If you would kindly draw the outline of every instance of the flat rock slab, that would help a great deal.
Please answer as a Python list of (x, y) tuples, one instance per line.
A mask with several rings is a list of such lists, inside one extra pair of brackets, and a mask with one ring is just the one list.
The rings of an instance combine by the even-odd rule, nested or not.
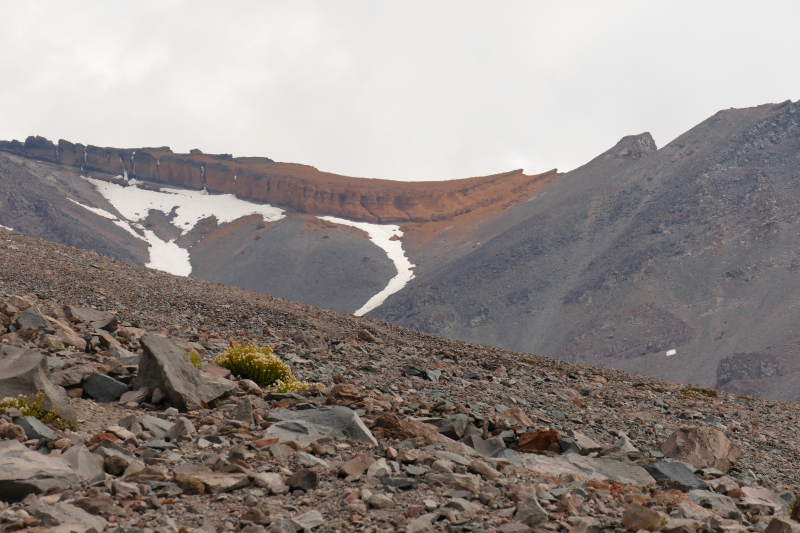
[(542, 474), (557, 476), (570, 473), (578, 474), (587, 479), (608, 480), (645, 485), (656, 482), (647, 471), (633, 463), (604, 458), (591, 458), (574, 454), (552, 457), (547, 457), (542, 455), (520, 454), (524, 466)]
[(692, 489), (704, 490), (708, 489), (708, 485), (694, 474), (689, 468), (682, 463), (678, 462), (660, 462), (647, 465), (643, 468), (657, 480), (664, 479), (675, 481), (688, 486)]
[(76, 506), (65, 503), (58, 503), (54, 505), (38, 507), (34, 514), (35, 518), (40, 520), (42, 526), (50, 528), (68, 524), (78, 526), (77, 531), (85, 531), (91, 528), (98, 532), (102, 532), (106, 527), (108, 523), (105, 519), (99, 516), (95, 516)]
[(15, 441), (5, 441), (0, 452), (0, 501), (11, 502), (18, 502), (24, 499), (28, 494), (40, 494), (50, 488), (56, 486), (67, 489), (79, 484), (80, 480), (66, 461), (60, 458), (51, 457), (29, 450), (21, 444)]
[(295, 411), (280, 409), (272, 411), (267, 419), (270, 422), (295, 421), (302, 421), (309, 424), (320, 433), (341, 438), (347, 438), (376, 445), (377, 441), (358, 415), (352, 410), (346, 407), (337, 406)]

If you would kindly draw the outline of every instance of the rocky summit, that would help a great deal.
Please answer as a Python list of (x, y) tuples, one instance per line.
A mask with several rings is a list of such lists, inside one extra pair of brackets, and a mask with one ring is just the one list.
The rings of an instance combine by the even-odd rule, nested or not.
[[(58, 407), (63, 423), (50, 423), (6, 403), (0, 421), (0, 527), (4, 531), (158, 533), (219, 532), (377, 532), (623, 533), (627, 531), (791, 533), (800, 530), (795, 492), (800, 489), (798, 442), (794, 425), (800, 414), (796, 403), (762, 399), (433, 336), (377, 320), (333, 312), (193, 278), (175, 276), (71, 247), (0, 229), (0, 397), (37, 396), (44, 408)], [(211, 362), (228, 348), (249, 344), (268, 345), (297, 378), (314, 385), (296, 392), (276, 393)]]

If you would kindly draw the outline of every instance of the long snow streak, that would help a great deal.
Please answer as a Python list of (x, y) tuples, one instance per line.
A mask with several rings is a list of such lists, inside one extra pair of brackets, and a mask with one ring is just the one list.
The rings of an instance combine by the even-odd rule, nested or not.
[(378, 307), (391, 295), (401, 290), (409, 281), (415, 277), (412, 270), (414, 266), (405, 255), (400, 238), (403, 234), (398, 225), (381, 225), (362, 222), (357, 222), (330, 216), (318, 217), (336, 224), (345, 225), (357, 228), (366, 232), (372, 242), (385, 251), (394, 264), (398, 273), (390, 280), (385, 288), (373, 296), (359, 309), (353, 315), (361, 316)]

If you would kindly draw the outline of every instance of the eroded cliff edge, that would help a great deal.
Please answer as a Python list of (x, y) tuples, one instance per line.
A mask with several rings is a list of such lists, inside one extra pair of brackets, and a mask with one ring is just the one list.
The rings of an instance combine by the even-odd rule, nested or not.
[(532, 194), (543, 185), (558, 176), (556, 169), (537, 175), (525, 175), (521, 169), (489, 176), (437, 182), (406, 182), (348, 177), (319, 171), (312, 166), (290, 163), (280, 163), (264, 157), (248, 157), (234, 158), (229, 155), (210, 155), (194, 149), (188, 154), (176, 154), (167, 147), (130, 149), (107, 148), (73, 143), (60, 139), (57, 145), (42, 137), (31, 136), (24, 141), (0, 141), (0, 150), (38, 160), (79, 168), (86, 172), (101, 172), (195, 189), (207, 188), (211, 192), (235, 194), (240, 197), (292, 208), (305, 213), (330, 215), (376, 223), (424, 222), (446, 220), (489, 206), (500, 208)]

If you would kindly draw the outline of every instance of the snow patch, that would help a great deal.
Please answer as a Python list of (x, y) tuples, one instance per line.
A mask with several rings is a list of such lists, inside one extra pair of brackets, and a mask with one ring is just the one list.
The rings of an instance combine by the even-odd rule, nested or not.
[(666, 351), (666, 356), (669, 357), (675, 355), (676, 355), (677, 352), (676, 349), (673, 349)]
[(185, 234), (191, 230), (202, 219), (215, 216), (219, 224), (231, 222), (248, 215), (259, 214), (267, 222), (277, 221), (285, 217), (283, 210), (267, 204), (255, 204), (242, 200), (231, 194), (212, 195), (198, 191), (164, 188), (159, 191), (146, 190), (135, 187), (126, 187), (117, 184), (91, 178), (83, 178), (88, 180), (114, 207), (127, 220), (140, 221), (147, 217), (150, 210), (154, 209), (168, 215), (176, 208), (176, 216), (171, 222)]
[[(192, 270), (189, 251), (178, 246), (174, 241), (164, 241), (153, 232), (144, 228), (139, 222), (147, 217), (151, 209), (163, 212), (167, 217), (175, 209), (176, 215), (172, 222), (185, 234), (193, 228), (202, 219), (215, 216), (219, 224), (230, 222), (251, 214), (260, 214), (264, 220), (269, 222), (278, 220), (284, 217), (283, 210), (267, 205), (255, 204), (241, 200), (232, 195), (210, 195), (195, 191), (176, 189), (163, 189), (159, 191), (144, 190), (134, 186), (124, 186), (84, 176), (123, 217), (122, 219), (103, 209), (87, 206), (71, 199), (76, 204), (98, 215), (110, 220), (133, 235), (149, 244), (150, 260), (145, 266), (181, 276), (189, 276)], [(144, 236), (136, 232), (134, 228), (141, 230)]]
[(378, 307), (391, 295), (401, 290), (409, 281), (415, 277), (412, 270), (414, 266), (405, 255), (400, 238), (403, 234), (398, 225), (383, 225), (352, 221), (330, 216), (324, 216), (319, 218), (337, 224), (354, 227), (366, 232), (372, 242), (385, 251), (394, 264), (398, 272), (396, 276), (391, 279), (383, 290), (373, 296), (359, 309), (353, 315), (361, 316)]
[(0, 224), (0, 228), (4, 229), (8, 231), (14, 231), (14, 229), (10, 227)]

